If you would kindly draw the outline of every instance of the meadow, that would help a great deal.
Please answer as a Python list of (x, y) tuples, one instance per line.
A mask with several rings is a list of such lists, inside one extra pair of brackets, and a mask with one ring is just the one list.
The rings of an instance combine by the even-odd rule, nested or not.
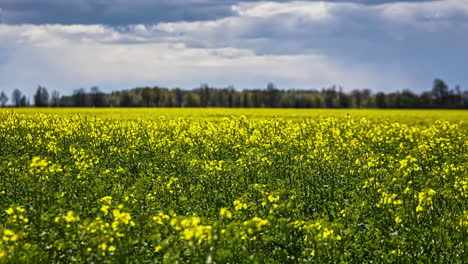
[(467, 260), (468, 216), (468, 111), (411, 110), (305, 110), (267, 109), (61, 109), (60, 108), (0, 110), (0, 263), (463, 263)]

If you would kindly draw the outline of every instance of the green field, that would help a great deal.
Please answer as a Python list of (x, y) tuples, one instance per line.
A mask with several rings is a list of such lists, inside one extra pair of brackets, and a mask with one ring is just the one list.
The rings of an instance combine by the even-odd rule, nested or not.
[(303, 110), (281, 109), (80, 109), (31, 108), (0, 111), (0, 236), (0, 263), (348, 263), (462, 263), (467, 260), (468, 214), (468, 111), (406, 110)]

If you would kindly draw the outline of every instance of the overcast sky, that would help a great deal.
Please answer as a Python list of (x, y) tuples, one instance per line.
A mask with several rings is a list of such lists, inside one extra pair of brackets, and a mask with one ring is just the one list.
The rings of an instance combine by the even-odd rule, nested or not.
[(370, 88), (375, 91), (391, 91), (411, 89), (417, 92), (430, 89), (434, 78), (442, 78), (452, 87), (459, 83), (466, 90), (468, 86), (468, 0), (416, 1), (353, 0), (345, 1), (313, 1), (181, 0), (0, 0), (0, 89), (9, 93), (16, 87), (32, 96), (38, 84), (44, 85), (50, 90), (56, 89), (63, 94), (71, 94), (74, 89), (96, 85), (107, 91), (150, 85), (169, 87), (193, 88), (205, 83), (219, 87), (233, 85), (237, 88), (264, 88), (269, 81), (281, 88), (306, 88), (319, 89), (336, 84), (349, 91), (358, 88)]

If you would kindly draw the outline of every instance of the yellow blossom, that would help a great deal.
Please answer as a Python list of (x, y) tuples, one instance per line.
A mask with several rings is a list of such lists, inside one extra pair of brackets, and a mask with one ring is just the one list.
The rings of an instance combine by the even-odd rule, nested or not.
[(12, 208), (10, 208), (6, 210), (6, 213), (10, 215), (13, 215), (14, 213), (14, 209)]
[(108, 205), (111, 204), (112, 200), (112, 197), (110, 196), (104, 196), (106, 197), (102, 197), (100, 200), (101, 202)]
[(109, 211), (110, 206), (106, 205), (102, 205), (100, 210), (106, 215), (110, 212)]
[(68, 211), (66, 216), (65, 217), (65, 221), (68, 222), (73, 222), (78, 221), (81, 219), (77, 216), (74, 215), (76, 214), (72, 211)]
[(278, 196), (274, 196), (270, 194), (268, 197), (268, 200), (272, 203), (279, 200), (279, 197)]
[(232, 218), (232, 214), (229, 210), (225, 208), (221, 208), (220, 211), (220, 216), (228, 218)]
[(243, 209), (247, 209), (247, 204), (245, 204), (238, 200), (236, 200), (233, 202), (235, 210), (238, 211)]

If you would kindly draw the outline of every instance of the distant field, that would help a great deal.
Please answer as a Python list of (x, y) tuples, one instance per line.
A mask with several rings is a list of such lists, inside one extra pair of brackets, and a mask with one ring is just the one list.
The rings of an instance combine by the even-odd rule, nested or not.
[(214, 108), (22, 108), (13, 110), (18, 113), (32, 115), (36, 113), (63, 115), (70, 115), (79, 114), (106, 119), (131, 120), (139, 119), (148, 120), (154, 120), (158, 119), (162, 116), (172, 119), (184, 118), (213, 120), (225, 117), (238, 116), (243, 115), (250, 119), (268, 119), (277, 117), (288, 119), (300, 119), (326, 117), (344, 117), (348, 115), (354, 118), (365, 118), (373, 120), (385, 121), (385, 120), (402, 122), (407, 123), (423, 123), (432, 122), (436, 120), (449, 121), (451, 122), (468, 121), (468, 110), (375, 110), (359, 109), (266, 109), (262, 108), (258, 109)]
[(0, 110), (0, 263), (466, 263), (468, 232), (468, 111), (410, 110), (336, 110), (248, 109), (80, 109), (31, 108)]

